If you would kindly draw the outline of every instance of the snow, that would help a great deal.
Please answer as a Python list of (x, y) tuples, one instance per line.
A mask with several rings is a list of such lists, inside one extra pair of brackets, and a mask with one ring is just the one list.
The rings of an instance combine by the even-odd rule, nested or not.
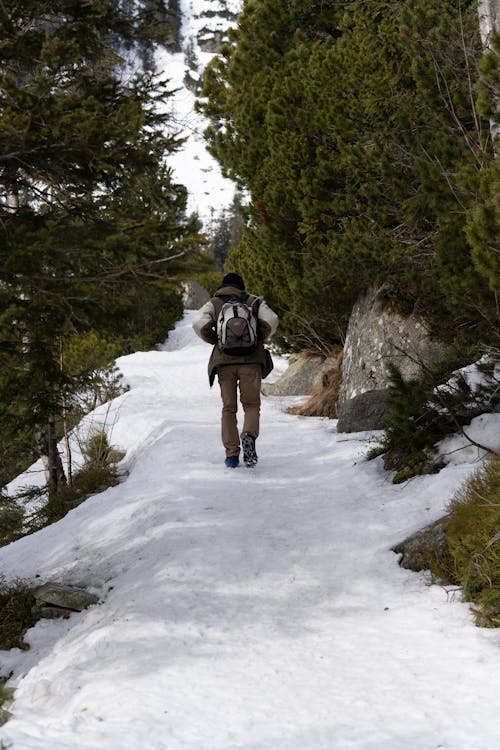
[(164, 50), (158, 53), (156, 63), (159, 71), (164, 72), (170, 83), (170, 89), (177, 91), (169, 101), (169, 110), (180, 135), (188, 140), (177, 153), (169, 156), (168, 164), (173, 170), (175, 178), (188, 189), (188, 213), (197, 212), (201, 220), (206, 224), (215, 216), (231, 205), (235, 192), (235, 184), (223, 175), (217, 161), (208, 153), (203, 135), (208, 123), (202, 114), (195, 111), (196, 95), (185, 86), (184, 79), (187, 72), (194, 82), (199, 80), (214, 54), (202, 51), (199, 42), (208, 35), (202, 31), (226, 31), (231, 24), (225, 16), (226, 12), (236, 15), (242, 8), (242, 0), (180, 0), (183, 22), (181, 32), (182, 53), (173, 54)]
[[(484, 457), (489, 450), (500, 454), (500, 413), (487, 413), (474, 418), (469, 425), (463, 427), (463, 434), (459, 434), (448, 437), (438, 443), (438, 455), (448, 464), (460, 464), (465, 461), (472, 462)], [(470, 440), (475, 441), (476, 445), (472, 444)]]
[[(486, 413), (472, 419), (470, 423), (462, 428), (463, 432), (447, 437), (437, 444), (438, 457), (446, 464), (457, 464), (478, 460), (486, 456), (489, 451), (500, 452), (500, 413)], [(492, 397), (492, 386), (496, 385), (497, 391), (500, 380), (500, 366), (496, 363), (490, 376), (485, 376), (484, 366), (491, 365), (491, 358), (487, 354), (477, 362), (455, 371), (449, 381), (438, 387), (435, 391), (445, 393), (453, 393), (457, 390), (459, 379), (463, 379), (472, 392), (471, 404), (477, 408), (477, 404), (489, 405)]]
[(478, 463), (448, 466), (437, 475), (416, 478), (403, 485), (392, 485), (379, 461), (365, 462), (370, 434), (336, 435), (336, 421), (287, 415), (288, 398), (264, 398), (257, 468), (225, 469), (219, 435), (220, 399), (216, 387), (209, 389), (206, 368), (210, 349), (193, 335), (189, 311), (161, 350), (132, 354), (117, 361), (131, 389), (93, 416), (113, 424), (113, 443), (128, 452), (120, 468), (129, 472), (121, 484), (89, 499), (56, 524), (0, 550), (0, 567), (4, 575), (84, 586), (100, 596), (100, 603), (66, 621), (41, 621), (26, 634), (31, 650), (1, 652), (1, 674), (14, 673), (8, 684), (16, 688), (12, 719), (2, 728), (0, 738), (16, 750), (293, 750), (471, 750), (497, 750), (500, 701), (499, 631), (475, 628), (469, 607), (444, 588), (428, 585), (425, 576), (401, 569), (390, 547), (440, 515), (458, 485)]
[(459, 379), (463, 379), (470, 389), (472, 393), (478, 397), (481, 391), (490, 382), (500, 382), (500, 367), (497, 363), (492, 369), (491, 377), (486, 377), (482, 368), (492, 365), (492, 358), (488, 355), (484, 355), (479, 361), (457, 370), (452, 375), (449, 381), (437, 387), (435, 391), (445, 393), (453, 393), (457, 390)]

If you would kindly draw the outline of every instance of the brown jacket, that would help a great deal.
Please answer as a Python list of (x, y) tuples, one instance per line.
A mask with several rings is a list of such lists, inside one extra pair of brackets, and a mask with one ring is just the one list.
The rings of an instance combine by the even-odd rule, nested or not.
[[(215, 294), (197, 313), (192, 324), (196, 334), (206, 342), (214, 345), (208, 365), (209, 382), (212, 386), (218, 368), (226, 365), (241, 364), (260, 364), (264, 369), (265, 363), (265, 351), (263, 342), (274, 334), (278, 326), (279, 321), (278, 317), (262, 298), (260, 301), (258, 311), (258, 333), (259, 339), (255, 351), (245, 355), (231, 355), (221, 351), (217, 344), (216, 324), (217, 320), (217, 312), (224, 297), (243, 297), (244, 293), (235, 287), (222, 287)], [(253, 295), (248, 295), (248, 301), (251, 302), (257, 298)]]

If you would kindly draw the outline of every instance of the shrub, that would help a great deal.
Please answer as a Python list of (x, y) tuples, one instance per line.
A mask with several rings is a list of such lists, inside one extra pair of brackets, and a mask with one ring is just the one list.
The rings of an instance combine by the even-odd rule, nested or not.
[(23, 535), (23, 525), (24, 513), (23, 509), (16, 500), (17, 499), (0, 494), (0, 546), (4, 546), (17, 539)]
[(67, 398), (67, 407), (73, 417), (73, 422), (77, 421), (85, 414), (121, 394), (125, 389), (122, 383), (122, 376), (115, 364), (114, 360), (125, 352), (124, 341), (91, 331), (84, 334), (74, 334), (66, 339), (62, 351), (64, 355), (64, 370), (71, 382), (71, 388)]
[(125, 455), (111, 446), (105, 429), (96, 428), (90, 430), (85, 439), (79, 443), (85, 461), (79, 471), (75, 473), (71, 483), (62, 487), (59, 492), (50, 497), (38, 516), (43, 526), (60, 520), (71, 509), (85, 501), (89, 496), (102, 492), (109, 487), (119, 483), (116, 467), (116, 463)]
[(396, 472), (393, 481), (397, 483), (416, 475), (439, 470), (443, 465), (437, 455), (436, 444), (448, 435), (458, 432), (476, 416), (494, 410), (499, 403), (498, 352), (491, 351), (475, 364), (463, 369), (457, 369), (463, 362), (464, 354), (459, 357), (453, 356), (425, 369), (420, 377), (406, 382), (396, 366), (390, 365), (391, 384), (387, 399), (387, 412), (385, 420), (385, 435), (382, 441), (385, 467)]
[(23, 637), (26, 631), (35, 624), (36, 618), (32, 611), (35, 599), (27, 583), (20, 580), (7, 584), (4, 579), (0, 579), (0, 650), (7, 650), (11, 648), (29, 649), (28, 644), (24, 642)]
[(40, 507), (40, 502), (46, 495), (46, 487), (39, 488), (33, 487), (25, 488), (16, 496), (16, 500), (26, 502), (37, 500), (39, 506), (37, 510), (29, 516), (25, 516), (24, 531), (19, 536), (33, 533), (47, 526), (60, 520), (71, 510), (86, 500), (89, 496), (102, 492), (109, 487), (119, 483), (116, 465), (123, 457), (124, 453), (118, 451), (111, 446), (105, 430), (101, 429), (90, 430), (85, 440), (80, 440), (80, 448), (85, 460), (83, 466), (73, 475), (71, 483), (61, 486), (57, 493), (52, 493), (48, 499)]
[(450, 518), (447, 528), (447, 534), (450, 557), (447, 573), (450, 581), (462, 586), (464, 599), (474, 603), (473, 609), (478, 624), (483, 626), (500, 627), (500, 455), (495, 454), (464, 484), (450, 504)]
[[(11, 701), (14, 693), (13, 689), (7, 688), (6, 687), (0, 676), (0, 707), (6, 702)], [(2, 746), (0, 744), (0, 749)]]

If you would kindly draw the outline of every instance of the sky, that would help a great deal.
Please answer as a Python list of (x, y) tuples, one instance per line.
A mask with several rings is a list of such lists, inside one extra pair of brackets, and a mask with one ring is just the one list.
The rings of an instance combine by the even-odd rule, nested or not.
[[(220, 398), (217, 385), (209, 389), (206, 367), (211, 348), (195, 337), (190, 310), (161, 348), (120, 358), (118, 363), (130, 390), (87, 417), (80, 431), (104, 424), (114, 445), (126, 453), (119, 466), (122, 482), (89, 499), (57, 523), (0, 550), (0, 568), (6, 577), (79, 586), (99, 596), (99, 603), (65, 620), (41, 620), (25, 636), (31, 649), (0, 652), (0, 675), (12, 674), (8, 684), (16, 689), (11, 719), (0, 731), (0, 739), (17, 750), (418, 750), (498, 750), (500, 703), (500, 631), (477, 628), (468, 604), (461, 601), (458, 590), (430, 584), (426, 575), (401, 569), (391, 547), (443, 514), (456, 489), (479, 465), (478, 449), (452, 452), (453, 462), (438, 473), (394, 486), (380, 459), (368, 462), (365, 457), (377, 433), (337, 434), (336, 420), (290, 416), (286, 408), (302, 398), (264, 397), (256, 468), (226, 469), (220, 437)], [(498, 414), (472, 428), (498, 438)], [(10, 488), (34, 479), (41, 468), (36, 465)], [(271, 381), (286, 369), (286, 360), (277, 356)]]

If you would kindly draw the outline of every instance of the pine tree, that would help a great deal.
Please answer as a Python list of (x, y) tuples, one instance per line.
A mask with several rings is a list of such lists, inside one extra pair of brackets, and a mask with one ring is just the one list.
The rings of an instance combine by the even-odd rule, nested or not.
[(481, 61), (481, 77), (478, 83), (478, 108), (482, 116), (489, 119), (497, 158), (489, 162), (482, 170), (479, 190), (475, 204), (469, 210), (467, 217), (467, 238), (472, 249), (472, 256), (477, 272), (487, 279), (490, 288), (497, 298), (497, 306), (500, 308), (500, 207), (498, 198), (500, 187), (500, 164), (499, 160), (500, 146), (500, 112), (499, 108), (500, 96), (500, 33), (490, 36), (489, 47)]
[(241, 244), (232, 254), (232, 262), (281, 313), (286, 340), (308, 345), (342, 339), (355, 296), (370, 283), (389, 283), (394, 302), (402, 311), (415, 309), (425, 315), (439, 335), (452, 338), (459, 327), (473, 338), (493, 336), (498, 321), (494, 297), (478, 269), (466, 231), (467, 212), (481, 202), (481, 179), (494, 157), (484, 116), (477, 109), (473, 93), (481, 54), (476, 3), (422, 0), (375, 1), (340, 5), (336, 3), (247, 2), (232, 42), (207, 74), (205, 112), (212, 121), (207, 136), (210, 147), (225, 169), (251, 193), (250, 220)]
[[(42, 434), (50, 424), (50, 440), (54, 439), (53, 425), (61, 411), (61, 394), (71, 388), (60, 368), (60, 342), (75, 333), (93, 330), (129, 338), (138, 329), (137, 312), (148, 298), (150, 317), (169, 298), (178, 312), (180, 303), (175, 278), (198, 244), (185, 217), (186, 190), (174, 183), (164, 158), (180, 143), (159, 105), (168, 95), (168, 87), (149, 72), (124, 76), (122, 61), (114, 51), (119, 42), (143, 41), (149, 27), (112, 0), (91, 0), (83, 4), (65, 0), (32, 1), (0, 7), (0, 218), (3, 232), (0, 241), (0, 390), (4, 409), (0, 418), (2, 443), (9, 451), (35, 432)], [(49, 488), (55, 492), (58, 479)]]

